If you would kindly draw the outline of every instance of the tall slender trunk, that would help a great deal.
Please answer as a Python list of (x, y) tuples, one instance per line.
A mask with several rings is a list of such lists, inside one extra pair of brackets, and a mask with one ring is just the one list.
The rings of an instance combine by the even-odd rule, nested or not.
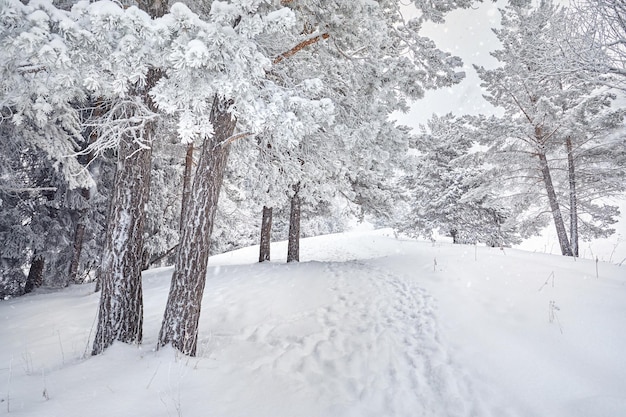
[(542, 151), (538, 155), (540, 163), (540, 167), (550, 206), (562, 254), (566, 256), (573, 256), (559, 205), (557, 199), (553, 184), (551, 175), (546, 156)]
[(83, 246), (85, 231), (85, 227), (86, 227), (84, 218), (85, 214), (80, 213), (78, 222), (76, 226), (74, 237), (72, 258), (69, 267), (68, 276), (68, 280), (66, 285), (72, 283), (77, 283), (78, 279), (78, 272), (80, 260), (81, 255)]
[(579, 257), (579, 242), (578, 227), (577, 204), (576, 178), (575, 175), (575, 167), (572, 142), (571, 137), (566, 137), (566, 144), (568, 164), (569, 189), (570, 207), (570, 235), (571, 249), (574, 256)]
[(299, 195), (300, 187), (300, 183), (293, 186), (294, 194), (291, 199), (291, 206), (289, 228), (288, 247), (287, 262), (299, 262), (300, 221), (301, 219), (301, 201)]
[(271, 232), (272, 222), (272, 208), (264, 206), (263, 208), (262, 215), (261, 233), (260, 240), (260, 247), (259, 262), (270, 261)]
[(177, 349), (186, 355), (195, 356), (197, 348), (198, 326), (201, 309), (201, 304), (205, 283), (211, 236), (221, 187), (229, 151), (229, 145), (223, 143), (233, 134), (236, 123), (235, 119), (228, 111), (232, 101), (216, 97), (211, 110), (210, 119), (214, 127), (214, 136), (204, 140), (191, 190), (192, 197), (188, 202), (188, 206), (184, 212), (184, 226), (181, 233), (169, 295), (159, 336), (158, 347), (171, 343)]
[[(89, 212), (88, 208), (82, 208), (79, 212), (74, 237), (72, 258), (69, 267), (67, 283), (76, 283), (78, 280), (78, 272), (83, 245), (87, 220)], [(87, 202), (90, 198), (90, 190), (85, 188), (81, 189), (81, 194)]]
[(25, 285), (24, 289), (24, 293), (30, 293), (36, 288), (40, 287), (43, 283), (43, 274), (45, 263), (45, 259), (40, 253), (35, 253), (33, 257)]

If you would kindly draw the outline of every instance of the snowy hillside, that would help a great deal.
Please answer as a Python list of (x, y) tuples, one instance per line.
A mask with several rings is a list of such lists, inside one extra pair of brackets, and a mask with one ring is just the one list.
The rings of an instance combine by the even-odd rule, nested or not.
[(284, 264), (285, 243), (272, 245), (275, 262), (256, 264), (258, 248), (248, 248), (212, 258), (204, 298), (198, 358), (186, 358), (169, 349), (153, 352), (167, 295), (171, 269), (152, 270), (144, 274), (145, 325), (143, 347), (117, 344), (98, 357), (86, 357), (99, 301), (91, 285), (72, 287), (62, 292), (34, 294), (0, 303), (0, 416), (174, 416), (259, 417), (370, 416), (613, 417), (626, 415), (626, 266), (513, 250), (400, 240), (386, 230), (327, 236), (303, 240), (301, 264)]

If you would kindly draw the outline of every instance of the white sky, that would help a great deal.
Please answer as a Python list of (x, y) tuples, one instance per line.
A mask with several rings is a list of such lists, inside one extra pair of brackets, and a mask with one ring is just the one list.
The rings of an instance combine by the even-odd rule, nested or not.
[(468, 114), (493, 113), (495, 109), (482, 98), (481, 92), (480, 81), (472, 66), (474, 64), (490, 67), (497, 66), (497, 61), (488, 53), (499, 48), (500, 44), (491, 28), (499, 27), (500, 17), (497, 7), (503, 7), (507, 1), (499, 0), (496, 4), (488, 0), (473, 8), (454, 11), (448, 15), (444, 24), (426, 24), (423, 29), (423, 35), (433, 39), (439, 48), (463, 59), (466, 78), (459, 84), (455, 86), (427, 92), (424, 99), (414, 102), (408, 114), (397, 114), (397, 118), (400, 123), (413, 127), (426, 123), (433, 113), (441, 115), (451, 112), (458, 115)]

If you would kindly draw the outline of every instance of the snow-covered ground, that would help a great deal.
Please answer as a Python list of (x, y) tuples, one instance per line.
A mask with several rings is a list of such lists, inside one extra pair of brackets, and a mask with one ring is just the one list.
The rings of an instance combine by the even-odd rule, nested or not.
[(365, 231), (303, 240), (301, 264), (284, 264), (285, 243), (272, 245), (275, 262), (257, 264), (257, 247), (212, 257), (204, 299), (198, 358), (185, 358), (171, 349), (153, 351), (168, 291), (171, 269), (151, 270), (144, 275), (145, 316), (144, 343), (141, 347), (117, 344), (98, 357), (86, 357), (99, 301), (91, 285), (75, 286), (61, 292), (39, 293), (0, 303), (0, 415), (27, 416), (145, 416), (226, 417), (367, 416), (616, 417), (626, 415), (626, 266), (538, 253), (396, 239), (390, 231)]

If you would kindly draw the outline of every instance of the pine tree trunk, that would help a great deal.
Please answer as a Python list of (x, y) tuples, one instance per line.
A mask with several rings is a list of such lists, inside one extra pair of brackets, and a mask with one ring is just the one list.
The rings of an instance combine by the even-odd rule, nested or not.
[(578, 257), (579, 253), (578, 219), (577, 214), (577, 196), (576, 185), (575, 168), (572, 142), (571, 137), (567, 137), (566, 142), (568, 165), (569, 188), (570, 206), (570, 237), (571, 249), (573, 256)]
[(451, 229), (450, 232), (450, 236), (451, 236), (453, 240), (453, 244), (458, 244), (458, 233), (457, 229)]
[[(92, 351), (93, 355), (101, 353), (116, 340), (128, 343), (140, 343), (142, 339), (143, 309), (141, 273), (143, 262), (143, 231), (145, 220), (145, 207), (149, 199), (152, 149), (144, 145), (151, 146), (156, 126), (151, 122), (146, 125), (143, 132), (144, 147), (129, 135), (121, 138), (118, 147), (118, 163), (112, 192), (103, 259), (99, 279), (101, 291), (97, 329)], [(150, 68), (147, 73), (144, 85), (135, 88), (133, 94), (141, 99), (153, 112), (158, 111), (149, 94), (162, 75), (158, 68)], [(167, 9), (167, 3), (160, 0), (140, 0), (137, 5), (153, 18), (162, 17)]]
[[(78, 272), (83, 245), (87, 218), (89, 212), (88, 209), (83, 209), (79, 211), (79, 216), (75, 231), (74, 238), (72, 259), (71, 260), (68, 273), (68, 283), (77, 283)], [(81, 192), (82, 196), (88, 201), (90, 197), (90, 193), (89, 189), (82, 189)]]
[(142, 269), (143, 241), (143, 229), (145, 218), (145, 206), (148, 202), (151, 161), (151, 150), (143, 148), (130, 138), (124, 138), (120, 143), (118, 151), (118, 166), (115, 177), (102, 265), (100, 276), (101, 294), (98, 323), (92, 354), (99, 354), (116, 340), (128, 343), (140, 343), (142, 339), (142, 325), (143, 317), (141, 273)]
[(293, 186), (294, 194), (291, 199), (291, 206), (289, 227), (288, 246), (287, 262), (299, 262), (299, 251), (300, 231), (301, 209), (301, 203), (299, 195), (300, 185), (299, 183)]
[(33, 257), (25, 285), (24, 289), (24, 293), (30, 293), (36, 288), (40, 287), (43, 283), (43, 273), (44, 269), (45, 261), (44, 257), (40, 254), (36, 253)]
[(23, 263), (23, 259), (9, 258), (0, 256), (0, 301), (4, 300), (6, 297), (10, 297), (22, 295), (24, 290), (22, 287), (22, 283), (25, 277), (21, 267)]
[(83, 244), (85, 231), (85, 225), (83, 217), (84, 216), (81, 212), (75, 231), (74, 238), (72, 259), (71, 260), (68, 273), (68, 283), (77, 283), (78, 279), (78, 271)]
[(183, 219), (185, 219), (185, 213), (191, 193), (191, 185), (193, 162), (194, 144), (190, 142), (187, 147), (185, 158), (185, 163), (183, 175), (183, 185), (182, 198), (180, 220), (179, 231), (183, 231), (182, 230), (184, 226)]
[(569, 256), (573, 256), (570, 244), (568, 240), (567, 234), (561, 212), (557, 199), (552, 180), (550, 171), (545, 154), (540, 152), (538, 155), (540, 163), (541, 172), (548, 197), (551, 210), (558, 237), (562, 255)]
[(272, 214), (273, 208), (264, 206), (262, 214), (262, 220), (260, 242), (260, 247), (259, 262), (270, 261), (271, 230), (272, 224)]
[(216, 98), (213, 103), (210, 119), (214, 127), (214, 136), (204, 141), (192, 185), (191, 194), (185, 214), (171, 285), (163, 321), (159, 336), (158, 347), (171, 343), (177, 350), (194, 357), (197, 349), (198, 325), (201, 309), (201, 304), (205, 283), (211, 236), (221, 186), (228, 157), (229, 145), (221, 143), (232, 136), (237, 121), (228, 111), (232, 101)]

